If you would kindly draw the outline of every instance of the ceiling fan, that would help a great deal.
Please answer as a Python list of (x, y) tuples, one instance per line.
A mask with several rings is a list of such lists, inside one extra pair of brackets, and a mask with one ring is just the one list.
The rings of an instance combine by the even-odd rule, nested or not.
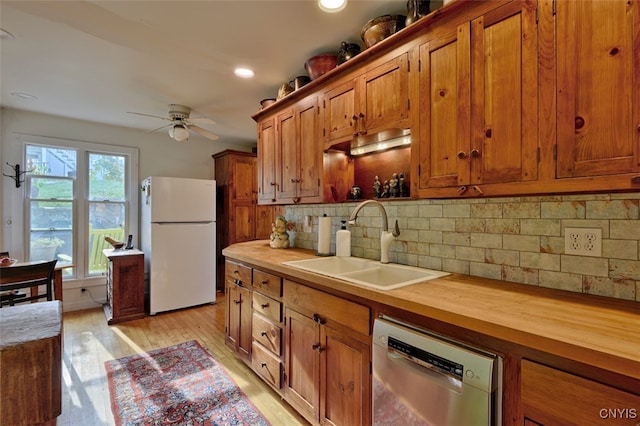
[(186, 141), (189, 137), (189, 130), (197, 133), (211, 140), (217, 140), (219, 137), (215, 134), (199, 126), (203, 124), (215, 125), (214, 121), (208, 118), (194, 118), (190, 119), (191, 108), (183, 105), (175, 104), (169, 104), (168, 109), (168, 117), (164, 117), (135, 112), (129, 112), (127, 113), (156, 118), (171, 122), (149, 132), (157, 131), (168, 127), (169, 136), (177, 141)]

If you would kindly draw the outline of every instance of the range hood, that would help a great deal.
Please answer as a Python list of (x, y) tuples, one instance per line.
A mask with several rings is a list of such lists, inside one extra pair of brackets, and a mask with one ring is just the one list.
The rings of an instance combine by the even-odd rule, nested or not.
[(350, 154), (353, 156), (357, 156), (379, 151), (383, 151), (398, 147), (409, 146), (411, 143), (411, 129), (394, 128), (370, 135), (359, 136), (351, 141), (350, 150)]

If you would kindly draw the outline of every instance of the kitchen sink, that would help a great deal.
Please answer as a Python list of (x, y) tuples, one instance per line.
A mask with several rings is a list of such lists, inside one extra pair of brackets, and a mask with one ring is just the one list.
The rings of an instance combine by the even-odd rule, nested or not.
[(283, 262), (285, 265), (300, 269), (370, 287), (382, 290), (390, 290), (448, 275), (450, 274), (445, 272), (397, 264), (383, 264), (377, 261), (367, 259), (350, 257), (346, 258), (332, 256), (304, 260)]

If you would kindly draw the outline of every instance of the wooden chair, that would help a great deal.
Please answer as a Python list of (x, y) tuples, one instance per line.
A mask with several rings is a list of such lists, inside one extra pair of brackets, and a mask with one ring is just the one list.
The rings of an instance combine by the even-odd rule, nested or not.
[(36, 288), (41, 285), (45, 286), (45, 292), (27, 297), (15, 298), (10, 298), (0, 301), (0, 308), (4, 305), (12, 306), (16, 303), (20, 303), (32, 301), (43, 298), (49, 301), (53, 300), (53, 278), (54, 270), (57, 260), (34, 264), (18, 265), (0, 268), (0, 291), (8, 291), (27, 288)]
[(95, 272), (104, 273), (106, 269), (107, 261), (106, 257), (103, 255), (102, 250), (106, 248), (110, 248), (109, 244), (105, 242), (105, 237), (107, 236), (119, 241), (121, 241), (124, 237), (124, 228), (100, 229), (96, 229), (90, 228), (89, 249), (89, 272)]

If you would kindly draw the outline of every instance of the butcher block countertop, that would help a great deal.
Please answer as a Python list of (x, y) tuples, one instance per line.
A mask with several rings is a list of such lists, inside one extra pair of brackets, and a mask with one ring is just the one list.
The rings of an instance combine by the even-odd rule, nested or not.
[(248, 263), (256, 267), (272, 271), (286, 278), (312, 284), (322, 290), (386, 305), (476, 332), (633, 378), (640, 379), (640, 303), (575, 293), (458, 274), (454, 274), (398, 289), (382, 291), (297, 269), (283, 264), (283, 262), (317, 257), (313, 251), (304, 249), (271, 249), (267, 239), (231, 245), (223, 250), (223, 255), (230, 259)]

